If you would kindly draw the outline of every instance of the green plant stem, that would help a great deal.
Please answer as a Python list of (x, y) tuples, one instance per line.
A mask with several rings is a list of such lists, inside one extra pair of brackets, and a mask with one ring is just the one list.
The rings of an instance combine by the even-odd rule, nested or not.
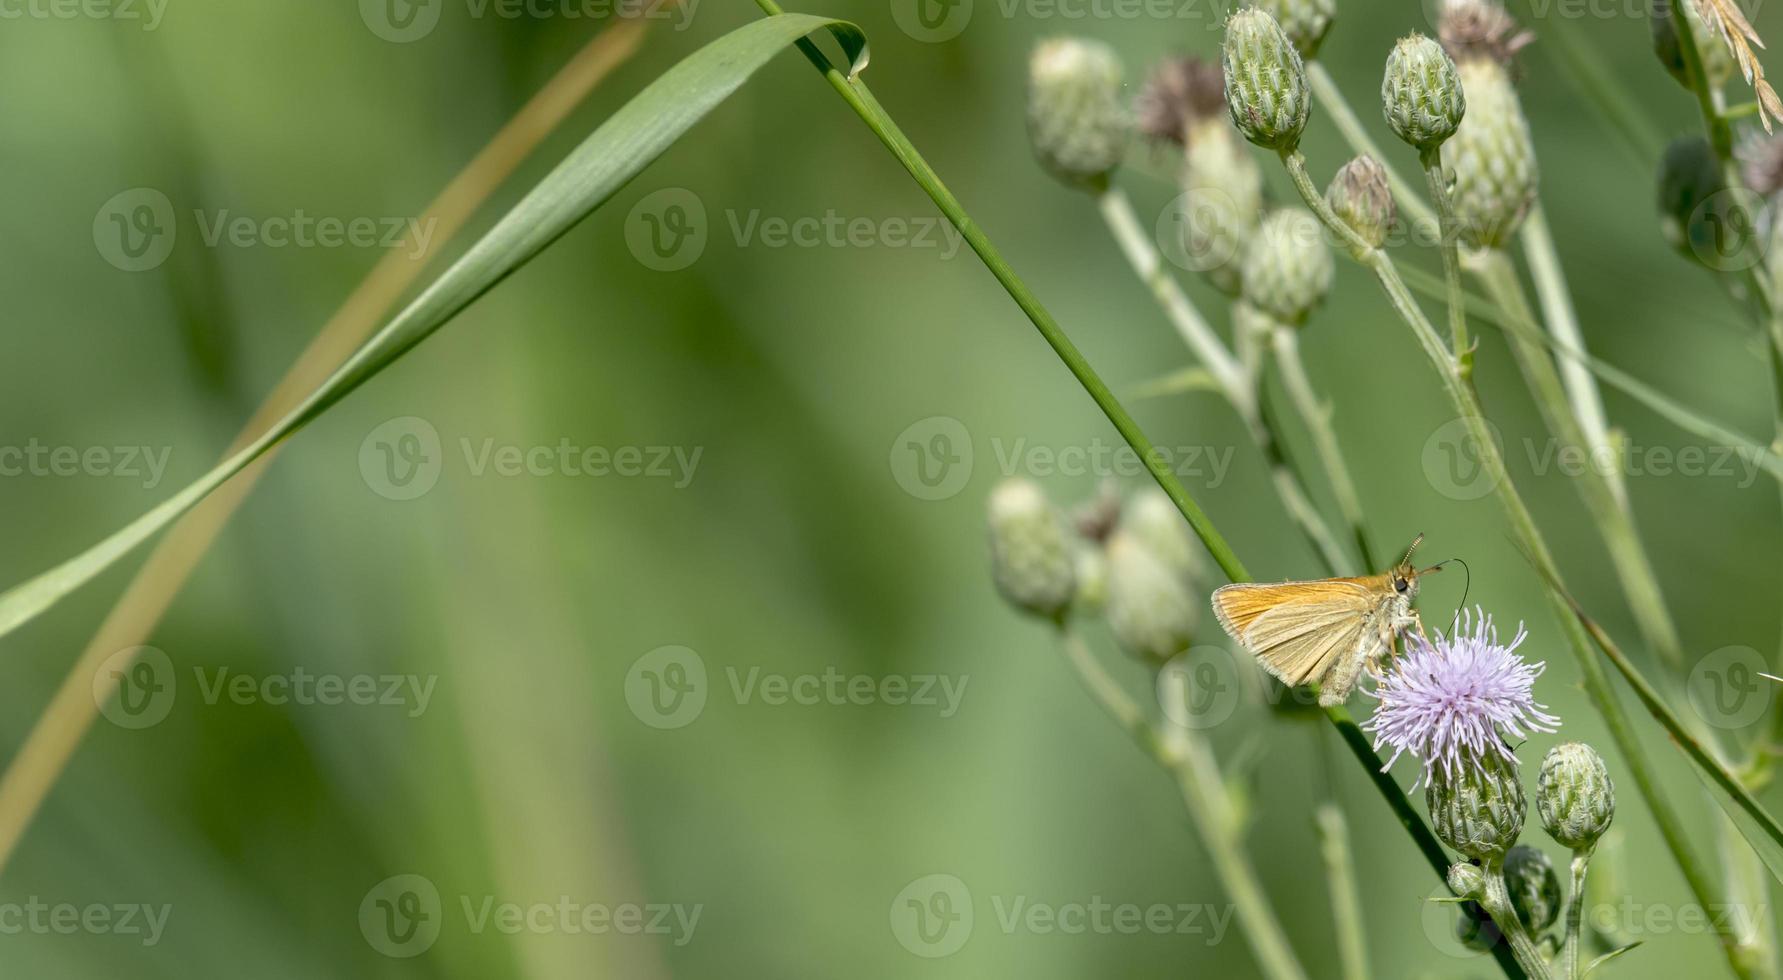
[(1459, 230), (1449, 193), (1448, 182), (1441, 160), (1440, 145), (1421, 151), (1421, 160), (1432, 199), (1436, 202), (1439, 218), (1440, 244), (1447, 294), (1447, 307), (1450, 332), (1450, 351), (1464, 382), (1470, 383), (1473, 359), (1473, 347), (1469, 341), (1459, 255)]
[(1547, 964), (1514, 910), (1503, 874), (1502, 862), (1494, 860), (1483, 865), (1485, 889), (1479, 903), (1492, 918), (1507, 941), (1519, 965), (1531, 980), (1550, 980)]
[(1316, 60), (1308, 60), (1305, 64), (1311, 88), (1315, 97), (1324, 107), (1354, 153), (1371, 156), (1383, 167), (1403, 220), (1407, 220), (1417, 238), (1433, 240), (1441, 233), (1436, 212), (1419, 196), (1416, 190), (1391, 164), (1370, 136), (1324, 65)]
[[(1548, 332), (1561, 344), (1579, 350), (1586, 348), (1558, 252), (1539, 199), (1532, 206), (1519, 231), (1519, 236), (1542, 309)], [(1614, 453), (1614, 445), (1600, 391), (1594, 377), (1586, 365), (1574, 359), (1562, 358), (1559, 367), (1573, 413), (1584, 433), (1587, 444), (1594, 453)], [(1629, 506), (1622, 471), (1616, 467), (1609, 475), (1618, 503), (1626, 510)]]
[(1330, 900), (1335, 922), (1340, 974), (1343, 980), (1368, 980), (1365, 931), (1362, 915), (1362, 901), (1342, 810), (1334, 804), (1328, 802), (1319, 805), (1315, 813), (1315, 822), (1319, 832)]
[(1236, 908), (1236, 920), (1258, 962), (1262, 975), (1273, 980), (1305, 980), (1306, 975), (1292, 949), (1245, 851), (1236, 808), (1208, 745), (1201, 735), (1183, 726), (1173, 726), (1167, 734), (1160, 734), (1137, 702), (1107, 672), (1075, 630), (1061, 625), (1061, 639), (1068, 658), (1088, 692), (1176, 782), (1225, 892)]
[[(1673, 856), (1698, 902), (1706, 908), (1716, 900), (1717, 890), (1691, 846), (1683, 825), (1660, 787), (1646, 755), (1613, 692), (1582, 622), (1560, 590), (1563, 584), (1547, 544), (1511, 480), (1500, 451), (1469, 378), (1411, 296), (1388, 254), (1359, 241), (1336, 217), (1315, 190), (1298, 154), (1283, 154), (1283, 159), (1305, 202), (1334, 234), (1358, 243), (1351, 256), (1375, 273), (1396, 312), (1406, 322), (1433, 365), (1497, 492), (1515, 540), (1550, 587), (1546, 589), (1557, 621), (1579, 664), (1584, 688), (1605, 724)], [(1715, 924), (1723, 950), (1738, 976), (1747, 976), (1733, 956), (1730, 931), (1726, 923)]]
[(1342, 515), (1348, 524), (1361, 556), (1365, 571), (1371, 572), (1379, 570), (1368, 540), (1359, 496), (1332, 423), (1332, 407), (1319, 397), (1311, 382), (1300, 354), (1297, 333), (1294, 328), (1278, 324), (1271, 331), (1276, 358), (1284, 388), (1307, 426)]
[(1571, 887), (1564, 915), (1564, 929), (1560, 960), (1563, 977), (1567, 980), (1579, 980), (1579, 952), (1587, 868), (1591, 855), (1591, 848), (1574, 850), (1571, 860)]
[[(1616, 483), (1610, 474), (1618, 468), (1620, 457), (1593, 455), (1575, 484), (1611, 556), (1612, 564), (1642, 635), (1667, 667), (1682, 671), (1683, 657), (1679, 636), (1667, 610), (1658, 579), (1629, 513), (1616, 494)], [(1594, 449), (1569, 400), (1554, 362), (1536, 338), (1540, 329), (1508, 253), (1495, 249), (1473, 254), (1471, 264), (1491, 300), (1521, 325), (1509, 333), (1510, 347), (1551, 435), (1559, 442), (1558, 451)]]
[(1271, 478), (1284, 507), (1313, 548), (1329, 575), (1341, 575), (1348, 563), (1337, 540), (1312, 501), (1309, 492), (1287, 462), (1279, 434), (1273, 431), (1260, 406), (1255, 368), (1232, 355), (1173, 277), (1163, 267), (1161, 256), (1135, 216), (1129, 198), (1120, 190), (1111, 186), (1098, 194), (1098, 207), (1108, 227), (1135, 273), (1147, 285), (1163, 312), (1215, 382), (1217, 387), (1239, 416), (1269, 466)]

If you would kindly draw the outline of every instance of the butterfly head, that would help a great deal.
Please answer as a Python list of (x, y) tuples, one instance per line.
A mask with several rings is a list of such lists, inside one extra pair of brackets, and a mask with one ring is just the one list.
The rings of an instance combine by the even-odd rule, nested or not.
[(1425, 536), (1421, 532), (1409, 546), (1402, 559), (1389, 574), (1390, 582), (1395, 593), (1409, 601), (1418, 595), (1420, 577), (1440, 571), (1443, 566), (1442, 562), (1420, 570), (1411, 561), (1413, 555)]

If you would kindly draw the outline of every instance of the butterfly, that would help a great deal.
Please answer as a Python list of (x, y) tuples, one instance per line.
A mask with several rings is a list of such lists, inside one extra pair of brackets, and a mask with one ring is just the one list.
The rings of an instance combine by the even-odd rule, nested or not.
[(1318, 682), (1320, 706), (1337, 706), (1347, 700), (1365, 666), (1377, 673), (1382, 658), (1392, 651), (1396, 639), (1411, 627), (1424, 634), (1422, 622), (1412, 605), (1419, 591), (1419, 577), (1441, 570), (1442, 563), (1418, 571), (1410, 562), (1424, 535), (1417, 536), (1401, 560), (1391, 571), (1369, 576), (1272, 583), (1235, 583), (1218, 588), (1211, 597), (1216, 618), (1231, 638), (1255, 654), (1263, 668), (1289, 687)]

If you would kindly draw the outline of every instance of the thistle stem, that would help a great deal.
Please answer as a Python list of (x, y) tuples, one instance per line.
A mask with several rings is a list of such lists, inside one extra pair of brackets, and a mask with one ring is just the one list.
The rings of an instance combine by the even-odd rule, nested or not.
[(1421, 160), (1432, 199), (1436, 202), (1439, 218), (1440, 247), (1447, 290), (1448, 318), (1451, 336), (1450, 345), (1455, 362), (1464, 380), (1472, 376), (1473, 348), (1469, 342), (1459, 256), (1459, 230), (1449, 193), (1448, 182), (1441, 160), (1440, 146), (1433, 146), (1421, 152)]
[(1334, 913), (1341, 977), (1345, 980), (1368, 980), (1365, 932), (1361, 911), (1363, 907), (1342, 809), (1331, 803), (1323, 803), (1315, 811), (1315, 820), (1319, 833), (1331, 905)]
[(1563, 976), (1567, 980), (1579, 980), (1579, 947), (1587, 869), (1591, 854), (1591, 848), (1574, 850), (1571, 861), (1571, 888), (1564, 916), (1564, 935), (1560, 958)]
[(1519, 322), (1517, 328), (1508, 332), (1511, 349), (1551, 435), (1565, 448), (1592, 450), (1591, 463), (1574, 482), (1604, 541), (1622, 589), (1645, 640), (1669, 667), (1682, 670), (1683, 658), (1679, 636), (1668, 613), (1658, 579), (1629, 513), (1617, 495), (1617, 455), (1599, 455), (1568, 399), (1563, 381), (1547, 351), (1537, 339), (1540, 329), (1509, 255), (1502, 250), (1492, 249), (1472, 255), (1472, 267), (1495, 305)]
[(1508, 942), (1519, 965), (1530, 980), (1551, 980), (1547, 964), (1514, 910), (1503, 874), (1502, 861), (1492, 861), (1483, 866), (1485, 889), (1479, 903), (1492, 918)]
[(1297, 334), (1293, 328), (1277, 324), (1271, 332), (1276, 356), (1284, 388), (1307, 426), (1341, 512), (1351, 531), (1362, 559), (1363, 567), (1370, 572), (1379, 570), (1368, 542), (1360, 499), (1333, 426), (1331, 405), (1320, 398), (1313, 386), (1300, 354)]
[[(1148, 720), (1144, 710), (1103, 667), (1077, 632), (1068, 625), (1060, 625), (1060, 635), (1067, 657), (1087, 691), (1145, 751), (1176, 780), (1191, 820), (1200, 835), (1223, 889), (1236, 908), (1236, 919), (1258, 961), (1261, 974), (1271, 980), (1302, 980), (1306, 978), (1246, 853), (1235, 807), (1209, 745), (1201, 735), (1183, 726), (1174, 726), (1164, 735)], [(1186, 696), (1186, 690), (1169, 692), (1169, 696)]]
[[(1559, 343), (1574, 350), (1587, 350), (1555, 243), (1546, 220), (1544, 209), (1538, 200), (1532, 206), (1518, 232), (1548, 330)], [(1614, 441), (1610, 432), (1600, 390), (1588, 366), (1578, 359), (1562, 358), (1560, 371), (1573, 412), (1593, 453), (1614, 451)], [(1625, 481), (1617, 468), (1610, 474), (1612, 489), (1621, 508), (1628, 509)]]
[(1273, 430), (1261, 409), (1255, 370), (1232, 355), (1173, 277), (1164, 268), (1158, 251), (1137, 219), (1127, 196), (1120, 189), (1111, 187), (1098, 194), (1098, 205), (1103, 218), (1135, 273), (1149, 287), (1157, 303), (1243, 421), (1250, 436), (1267, 461), (1272, 481), (1284, 506), (1330, 575), (1340, 575), (1349, 564), (1336, 538), (1313, 503), (1306, 487), (1288, 464), (1279, 434)]
[[(1394, 308), (1426, 352), (1495, 487), (1515, 541), (1549, 586), (1547, 592), (1555, 617), (1580, 667), (1583, 685), (1611, 735), (1643, 799), (1697, 901), (1706, 908), (1717, 900), (1714, 885), (1691, 846), (1681, 821), (1660, 788), (1649, 761), (1611, 687), (1581, 621), (1558, 590), (1563, 583), (1548, 546), (1508, 474), (1500, 448), (1492, 434), (1470, 379), (1412, 298), (1390, 257), (1383, 251), (1364, 246), (1351, 254), (1375, 273)], [(1353, 238), (1313, 189), (1298, 153), (1282, 157), (1306, 203), (1336, 235)], [(1727, 923), (1716, 923), (1717, 934), (1733, 972), (1742, 977), (1750, 975), (1735, 956), (1732, 933)]]

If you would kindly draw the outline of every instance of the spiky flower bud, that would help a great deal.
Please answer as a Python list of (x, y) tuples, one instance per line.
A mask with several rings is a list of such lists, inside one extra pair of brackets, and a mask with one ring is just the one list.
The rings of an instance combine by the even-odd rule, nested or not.
[(1161, 665), (1190, 645), (1200, 606), (1184, 577), (1171, 567), (1144, 541), (1123, 526), (1110, 537), (1106, 549), (1107, 569), (1106, 618), (1117, 641), (1127, 651)]
[(1326, 192), (1326, 202), (1341, 221), (1372, 247), (1379, 248), (1384, 244), (1389, 230), (1396, 220), (1396, 209), (1384, 167), (1371, 156), (1364, 154), (1349, 161), (1335, 175)]
[(1314, 58), (1332, 24), (1336, 13), (1336, 0), (1257, 0), (1257, 6), (1273, 16), (1304, 58)]
[(1215, 287), (1230, 295), (1238, 295), (1241, 288), (1241, 261), (1261, 219), (1263, 204), (1263, 177), (1254, 157), (1223, 116), (1200, 123), (1191, 130), (1181, 174), (1181, 228), (1184, 265), (1203, 274)]
[(1454, 178), (1450, 198), (1464, 242), (1474, 248), (1497, 248), (1505, 245), (1521, 223), (1535, 199), (1538, 175), (1535, 154), (1526, 118), (1506, 68), (1489, 59), (1470, 59), (1462, 64), (1459, 72), (1469, 100), (1466, 116), (1454, 138), (1444, 147), (1444, 161)]
[(1033, 482), (1017, 478), (1004, 481), (993, 490), (988, 503), (989, 536), (994, 580), (1002, 596), (1018, 608), (1041, 617), (1058, 618), (1068, 609), (1076, 591), (1075, 560), (1062, 518)]
[[(1690, 89), (1691, 84), (1679, 34), (1674, 19), (1674, 0), (1652, 0), (1649, 19), (1653, 49), (1663, 67), (1682, 85)], [(1713, 90), (1723, 88), (1731, 78), (1736, 67), (1733, 56), (1726, 46), (1717, 39), (1716, 32), (1707, 26), (1693, 3), (1686, 2), (1682, 5), (1708, 81)]]
[(1423, 152), (1439, 146), (1455, 133), (1467, 111), (1468, 101), (1454, 63), (1439, 43), (1428, 37), (1415, 33), (1399, 40), (1388, 58), (1382, 82), (1383, 115), (1399, 139)]
[(1537, 806), (1545, 831), (1558, 843), (1575, 851), (1590, 850), (1609, 827), (1615, 811), (1614, 787), (1601, 756), (1587, 744), (1568, 741), (1554, 747), (1544, 757), (1538, 781)]
[(1526, 810), (1526, 801), (1514, 761), (1490, 749), (1479, 756), (1467, 755), (1461, 764), (1450, 768), (1438, 766), (1431, 774), (1426, 790), (1426, 802), (1437, 837), (1462, 854), (1488, 863), (1502, 860), (1521, 832)]
[(1466, 862), (1457, 862), (1450, 867), (1447, 876), (1447, 883), (1452, 893), (1457, 897), (1475, 899), (1483, 897), (1485, 893), (1485, 881), (1484, 872), (1478, 865)]
[(1029, 136), (1036, 155), (1045, 169), (1067, 184), (1095, 189), (1105, 184), (1107, 175), (1120, 164), (1130, 141), (1133, 123), (1122, 101), (1123, 70), (1114, 50), (1101, 42), (1065, 37), (1041, 43), (1030, 58), (1027, 120)]
[(1222, 65), (1227, 105), (1236, 127), (1250, 142), (1265, 148), (1285, 152), (1296, 148), (1307, 121), (1311, 100), (1302, 55), (1272, 15), (1255, 7), (1247, 7), (1228, 19), (1222, 53)]
[(1310, 213), (1298, 208), (1282, 208), (1266, 216), (1246, 251), (1243, 267), (1243, 297), (1252, 305), (1288, 325), (1301, 325), (1329, 292), (1334, 274), (1334, 260), (1324, 239), (1322, 227)]
[(1556, 921), (1563, 899), (1560, 881), (1554, 866), (1545, 853), (1533, 847), (1518, 845), (1506, 854), (1503, 871), (1512, 906), (1520, 921), (1532, 935), (1541, 935)]

